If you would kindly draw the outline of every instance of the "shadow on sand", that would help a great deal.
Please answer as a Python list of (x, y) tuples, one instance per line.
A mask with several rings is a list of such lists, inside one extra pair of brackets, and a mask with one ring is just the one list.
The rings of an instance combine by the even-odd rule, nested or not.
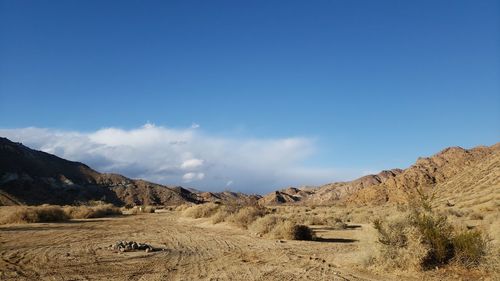
[(318, 242), (335, 243), (352, 243), (360, 241), (355, 239), (339, 238), (324, 238), (318, 237), (313, 240), (313, 241)]

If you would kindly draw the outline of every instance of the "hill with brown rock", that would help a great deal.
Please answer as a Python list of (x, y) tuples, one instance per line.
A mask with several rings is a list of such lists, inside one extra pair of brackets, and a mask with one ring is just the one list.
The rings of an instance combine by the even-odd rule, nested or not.
[(480, 196), (476, 194), (494, 194), (490, 197), (500, 199), (500, 143), (490, 147), (482, 146), (470, 149), (464, 149), (460, 147), (453, 147), (447, 148), (432, 156), (418, 159), (415, 164), (404, 170), (400, 169), (387, 170), (375, 175), (368, 175), (352, 181), (331, 183), (315, 188), (291, 188), (272, 192), (264, 196), (259, 202), (265, 205), (292, 204), (319, 205), (344, 204), (351, 205), (378, 205), (386, 203), (405, 203), (419, 190), (434, 192), (439, 198), (456, 198), (458, 194), (462, 194), (468, 190), (471, 197)]
[(47, 153), (31, 149), (19, 143), (15, 143), (5, 138), (0, 138), (0, 205), (11, 205), (26, 204), (30, 205), (47, 204), (75, 204), (87, 202), (91, 200), (100, 200), (119, 205), (164, 205), (179, 204), (187, 202), (199, 202), (198, 195), (180, 187), (169, 187), (140, 180), (135, 180), (116, 174), (99, 173), (82, 163), (69, 161)]

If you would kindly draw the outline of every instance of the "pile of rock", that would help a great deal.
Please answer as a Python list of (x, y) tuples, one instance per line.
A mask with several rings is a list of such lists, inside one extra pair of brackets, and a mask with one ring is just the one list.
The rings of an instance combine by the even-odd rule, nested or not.
[(117, 241), (114, 245), (110, 245), (110, 249), (117, 251), (124, 252), (136, 251), (140, 251), (151, 252), (156, 250), (155, 248), (148, 244), (142, 243), (138, 243), (134, 241)]

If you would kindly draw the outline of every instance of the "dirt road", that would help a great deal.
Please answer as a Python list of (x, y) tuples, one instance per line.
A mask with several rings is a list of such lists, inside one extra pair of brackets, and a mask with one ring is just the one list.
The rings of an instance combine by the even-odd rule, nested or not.
[[(76, 221), (66, 223), (13, 225), (0, 227), (0, 280), (388, 280), (383, 278), (378, 279), (371, 275), (351, 266), (349, 262), (356, 253), (362, 242), (354, 241), (361, 228), (353, 228), (339, 233), (325, 229), (317, 229), (318, 235), (324, 239), (320, 242), (298, 241), (279, 241), (255, 237), (246, 231), (223, 225), (211, 225), (199, 220), (179, 219), (176, 212), (162, 213)], [(151, 253), (139, 252), (131, 252), (119, 253), (109, 250), (108, 246), (118, 240), (130, 240), (149, 243), (166, 250)]]

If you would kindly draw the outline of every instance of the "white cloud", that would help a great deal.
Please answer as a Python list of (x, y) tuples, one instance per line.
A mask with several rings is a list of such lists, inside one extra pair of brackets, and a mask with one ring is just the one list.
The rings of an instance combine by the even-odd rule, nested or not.
[(182, 178), (184, 181), (185, 182), (190, 182), (196, 180), (200, 180), (204, 179), (205, 175), (204, 173), (198, 173), (190, 172), (183, 175)]
[(184, 169), (195, 169), (203, 165), (204, 160), (193, 158), (195, 159), (190, 159), (186, 160), (181, 164), (181, 168)]
[(281, 187), (293, 185), (315, 185), (334, 181), (359, 174), (351, 171), (341, 171), (328, 168), (313, 168), (304, 166), (303, 162), (310, 159), (317, 150), (315, 141), (309, 138), (297, 137), (272, 139), (261, 138), (221, 137), (191, 127), (180, 129), (173, 129), (148, 123), (143, 126), (135, 129), (104, 128), (93, 132), (81, 132), (39, 128), (0, 129), (0, 135), (34, 148), (74, 161), (80, 161), (99, 171), (119, 173), (132, 178), (141, 178), (155, 182), (174, 185), (189, 182), (189, 186), (208, 191), (220, 191), (229, 186), (235, 190), (256, 193), (268, 192)]

